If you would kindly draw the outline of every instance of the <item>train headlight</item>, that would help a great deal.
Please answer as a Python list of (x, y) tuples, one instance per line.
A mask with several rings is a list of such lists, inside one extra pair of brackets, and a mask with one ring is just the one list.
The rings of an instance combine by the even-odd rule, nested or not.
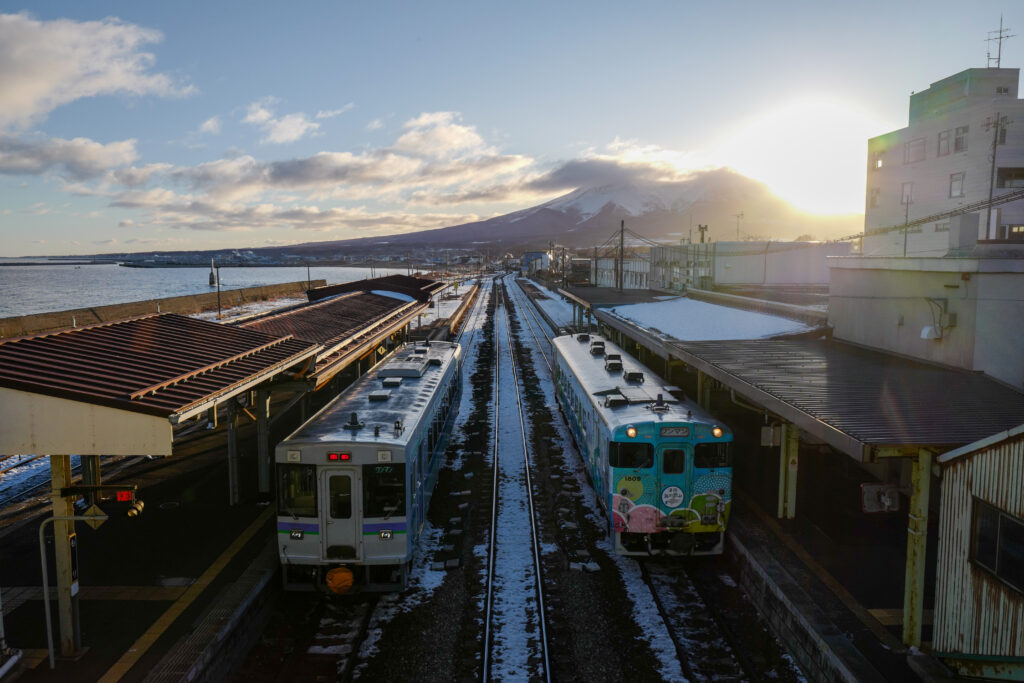
[(633, 426), (629, 425), (626, 429), (626, 435), (630, 438), (635, 438), (637, 435), (637, 429)]
[(723, 436), (723, 431), (721, 427), (716, 426), (712, 428), (712, 434), (715, 438), (719, 438)]
[(391, 540), (393, 538), (393, 534), (392, 530), (384, 529), (385, 530), (380, 530), (379, 535), (380, 540), (387, 541)]

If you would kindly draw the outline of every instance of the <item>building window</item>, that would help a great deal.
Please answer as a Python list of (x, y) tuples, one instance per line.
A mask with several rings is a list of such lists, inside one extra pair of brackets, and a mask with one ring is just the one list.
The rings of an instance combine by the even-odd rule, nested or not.
[(997, 187), (1002, 188), (1020, 188), (1024, 187), (1024, 168), (999, 168), (997, 171)]
[(913, 182), (906, 182), (902, 184), (901, 198), (900, 205), (907, 205), (913, 203)]
[(967, 150), (967, 142), (968, 126), (956, 127), (953, 152), (962, 152)]
[(945, 156), (950, 154), (951, 131), (947, 131), (939, 132), (938, 139), (937, 156)]
[(869, 165), (870, 170), (876, 171), (882, 168), (884, 164), (882, 151), (876, 151), (871, 153)]
[(880, 188), (869, 188), (869, 193), (868, 198), (869, 208), (875, 208), (878, 206), (880, 193)]
[(1024, 241), (1024, 225), (1006, 225), (1006, 239), (1017, 241)]
[(1019, 591), (1024, 592), (1024, 520), (1018, 519), (987, 503), (975, 498), (974, 503), (971, 545), (971, 560), (976, 564)]
[(937, 232), (949, 232), (950, 223), (947, 221), (944, 222), (938, 222), (935, 224), (934, 231)]
[(963, 190), (965, 173), (961, 172), (950, 174), (949, 189), (949, 197), (962, 197), (964, 194)]
[(1004, 123), (999, 129), (997, 139), (997, 145), (1006, 145), (1007, 129)]
[(904, 148), (904, 163), (906, 164), (919, 162), (925, 159), (925, 154), (926, 138), (919, 138), (905, 143)]
[(996, 94), (999, 95), (1005, 95), (1009, 94), (1009, 88), (1005, 86), (1000, 86), (996, 87)]

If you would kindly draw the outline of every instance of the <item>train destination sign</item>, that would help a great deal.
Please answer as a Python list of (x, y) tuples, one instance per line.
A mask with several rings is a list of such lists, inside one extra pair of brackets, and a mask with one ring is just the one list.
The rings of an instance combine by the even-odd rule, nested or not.
[(688, 437), (690, 434), (690, 428), (687, 426), (664, 426), (660, 428), (660, 436), (665, 437)]

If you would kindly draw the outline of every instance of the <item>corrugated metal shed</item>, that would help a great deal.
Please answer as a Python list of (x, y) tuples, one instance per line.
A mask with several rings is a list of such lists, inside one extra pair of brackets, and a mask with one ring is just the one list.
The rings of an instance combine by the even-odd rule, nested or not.
[(361, 354), (401, 328), (425, 308), (424, 304), (361, 291), (336, 296), (280, 313), (274, 313), (242, 323), (238, 327), (279, 336), (289, 335), (321, 345), (317, 358), (315, 371), (320, 385), (346, 366), (353, 357)]
[(870, 460), (872, 448), (907, 446), (929, 447), (940, 451), (969, 443), (1024, 421), (1024, 395), (977, 373), (935, 366), (831, 340), (754, 340), (746, 341), (666, 342), (664, 347), (672, 354), (858, 459)]
[(26, 337), (0, 341), (0, 386), (147, 414), (165, 416), (182, 415), (224, 395), (242, 390), (316, 354), (319, 345), (289, 337), (279, 338), (253, 330), (235, 328), (174, 314), (162, 314)]
[(1019, 519), (1024, 520), (1024, 424), (1003, 434), (998, 442), (987, 439), (975, 445), (966, 447), (953, 457), (939, 459), (942, 469), (942, 486), (933, 649), (940, 653), (1005, 657), (1009, 656), (1024, 657), (1024, 595), (971, 561), (972, 516), (975, 497)]

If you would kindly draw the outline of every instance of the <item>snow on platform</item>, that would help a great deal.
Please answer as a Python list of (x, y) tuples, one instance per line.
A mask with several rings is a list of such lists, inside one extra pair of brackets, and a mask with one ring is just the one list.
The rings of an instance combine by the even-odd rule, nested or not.
[(805, 323), (778, 316), (718, 305), (682, 297), (669, 300), (619, 306), (605, 310), (647, 329), (685, 341), (738, 340), (759, 339), (808, 331), (814, 328)]

